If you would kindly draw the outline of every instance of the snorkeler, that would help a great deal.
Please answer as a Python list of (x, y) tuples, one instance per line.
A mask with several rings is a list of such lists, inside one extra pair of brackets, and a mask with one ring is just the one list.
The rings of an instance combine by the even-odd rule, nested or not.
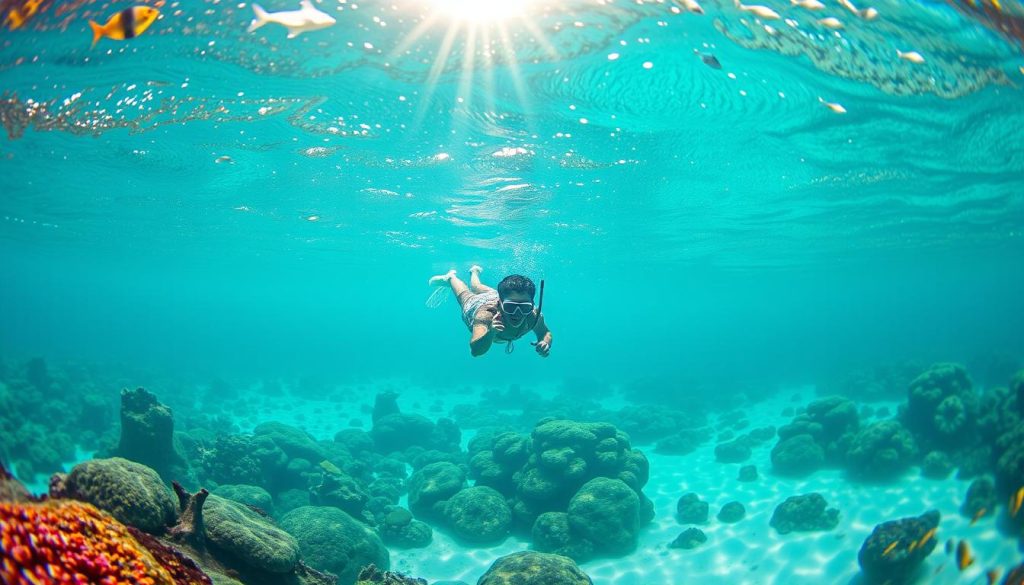
[(529, 278), (519, 275), (510, 275), (504, 278), (495, 289), (482, 284), (479, 277), (482, 270), (478, 265), (470, 268), (470, 286), (457, 277), (454, 269), (445, 274), (432, 277), (429, 281), (430, 286), (441, 286), (448, 284), (460, 303), (463, 321), (471, 332), (470, 347), (473, 357), (484, 355), (494, 343), (506, 343), (506, 353), (513, 351), (513, 342), (532, 330), (537, 335), (537, 342), (532, 343), (540, 356), (545, 357), (549, 355), (552, 337), (539, 308), (534, 306), (535, 285)]

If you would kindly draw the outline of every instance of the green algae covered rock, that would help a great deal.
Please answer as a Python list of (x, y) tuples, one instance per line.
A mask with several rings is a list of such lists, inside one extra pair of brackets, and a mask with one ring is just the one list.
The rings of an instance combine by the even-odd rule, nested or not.
[(203, 509), (207, 540), (211, 545), (230, 553), (241, 560), (244, 564), (262, 571), (273, 573), (288, 573), (294, 568), (299, 558), (299, 544), (296, 539), (264, 517), (243, 504), (211, 494), (206, 500)]
[(608, 478), (599, 477), (587, 482), (570, 501), (567, 513), (570, 527), (574, 534), (593, 543), (595, 552), (615, 555), (626, 554), (635, 549), (639, 527), (640, 500), (636, 493), (622, 481)]
[(771, 459), (774, 470), (778, 473), (791, 476), (801, 476), (810, 474), (822, 467), (825, 462), (825, 452), (810, 434), (802, 433), (780, 440), (771, 451)]
[(478, 581), (477, 585), (592, 585), (592, 580), (569, 558), (557, 555), (527, 551), (507, 555), (496, 560), (484, 575)]
[(839, 510), (832, 508), (828, 508), (825, 498), (816, 492), (808, 494), (789, 497), (775, 508), (769, 524), (782, 535), (797, 531), (805, 532), (816, 531), (828, 531), (834, 529), (839, 523)]
[(67, 497), (90, 503), (114, 516), (119, 521), (149, 533), (158, 534), (164, 531), (165, 527), (174, 523), (176, 518), (176, 502), (156, 471), (139, 463), (120, 458), (89, 460), (75, 466), (65, 480), (62, 493), (50, 495)]
[(408, 482), (409, 495), (408, 499), (410, 508), (418, 515), (433, 517), (439, 517), (443, 516), (446, 501), (466, 486), (466, 473), (461, 467), (449, 462), (436, 462), (427, 465), (412, 474)]
[(271, 494), (261, 487), (242, 484), (236, 485), (222, 485), (213, 490), (212, 493), (221, 497), (244, 504), (257, 507), (269, 514), (273, 514), (273, 500)]
[(512, 522), (512, 513), (503, 496), (491, 487), (478, 486), (461, 490), (447, 501), (444, 514), (447, 522), (457, 536), (469, 542), (480, 543), (500, 542), (508, 535)]
[(338, 585), (353, 585), (361, 569), (372, 564), (386, 571), (390, 566), (389, 552), (375, 532), (340, 509), (332, 507), (304, 506), (291, 511), (282, 518), (280, 525), (297, 539), (304, 561), (315, 568), (335, 574), (339, 577)]

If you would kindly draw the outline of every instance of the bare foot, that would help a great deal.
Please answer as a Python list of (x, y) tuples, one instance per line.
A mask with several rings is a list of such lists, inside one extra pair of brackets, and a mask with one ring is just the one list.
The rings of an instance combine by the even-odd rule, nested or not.
[(446, 274), (433, 276), (428, 281), (428, 286), (440, 286), (448, 283), (452, 278), (456, 276), (456, 270), (451, 268)]

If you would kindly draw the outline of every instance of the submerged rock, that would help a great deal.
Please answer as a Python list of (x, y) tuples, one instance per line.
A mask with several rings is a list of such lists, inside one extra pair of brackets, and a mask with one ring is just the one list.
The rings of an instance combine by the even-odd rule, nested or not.
[(503, 496), (493, 488), (482, 486), (463, 489), (447, 500), (444, 513), (445, 520), (459, 538), (470, 542), (481, 543), (501, 542), (508, 534), (512, 524), (512, 514)]
[(733, 501), (725, 504), (717, 515), (718, 520), (727, 523), (734, 523), (742, 520), (745, 516), (745, 508), (739, 501)]
[(690, 550), (695, 548), (707, 541), (707, 537), (703, 531), (695, 527), (691, 527), (681, 533), (673, 542), (669, 544), (669, 548)]
[(299, 544), (303, 559), (313, 567), (336, 574), (339, 578), (339, 585), (351, 585), (362, 568), (371, 564), (386, 570), (391, 566), (389, 552), (375, 532), (338, 508), (307, 506), (293, 510), (282, 518), (281, 526), (295, 537)]
[(564, 556), (528, 551), (503, 556), (496, 560), (478, 582), (477, 585), (592, 585), (592, 580), (570, 559)]
[(681, 496), (677, 503), (677, 521), (682, 524), (702, 524), (707, 522), (709, 514), (709, 503), (700, 500), (700, 497), (695, 493), (690, 492)]
[(982, 477), (973, 481), (968, 488), (964, 501), (960, 509), (960, 514), (966, 518), (972, 518), (993, 515), (997, 504), (996, 490), (993, 481), (986, 477)]
[(795, 531), (804, 532), (833, 530), (839, 523), (839, 510), (832, 508), (828, 508), (825, 499), (818, 493), (809, 494), (789, 497), (775, 508), (769, 524), (781, 534), (787, 534)]
[(203, 507), (203, 515), (206, 527), (206, 535), (208, 543), (235, 556), (247, 566), (271, 573), (286, 573), (294, 570), (299, 558), (299, 544), (295, 538), (243, 504), (210, 494)]
[(107, 512), (123, 523), (157, 535), (164, 531), (165, 527), (174, 523), (176, 516), (176, 502), (156, 471), (144, 465), (121, 458), (89, 460), (75, 466), (64, 480), (59, 493), (51, 493), (51, 497), (66, 497), (90, 503)]
[[(878, 524), (863, 544), (858, 554), (858, 561), (867, 584), (889, 583), (899, 585), (913, 582), (917, 571), (927, 556), (934, 550), (937, 540), (931, 530), (938, 527), (940, 514), (936, 509), (917, 517), (910, 517)], [(927, 534), (933, 535), (926, 539)]]
[(740, 468), (738, 475), (738, 481), (745, 482), (752, 482), (758, 480), (758, 473), (755, 465), (745, 465)]

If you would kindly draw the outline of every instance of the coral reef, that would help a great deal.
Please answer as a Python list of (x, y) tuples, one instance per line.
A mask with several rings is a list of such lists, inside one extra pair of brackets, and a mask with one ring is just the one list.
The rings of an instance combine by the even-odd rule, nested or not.
[(769, 523), (779, 534), (786, 534), (796, 531), (804, 532), (833, 530), (839, 523), (839, 510), (832, 508), (828, 508), (825, 500), (818, 492), (809, 494), (794, 496), (788, 498), (776, 507)]
[(893, 420), (877, 421), (863, 429), (854, 437), (847, 454), (848, 470), (853, 477), (872, 480), (893, 478), (908, 469), (917, 454), (917, 450), (913, 436), (898, 422)]
[(972, 446), (978, 437), (974, 432), (978, 411), (978, 400), (966, 371), (960, 364), (941, 363), (933, 365), (911, 382), (908, 391), (907, 406), (903, 418), (904, 423), (924, 449), (941, 449), (949, 452), (953, 450)]
[(797, 476), (809, 474), (826, 465), (840, 465), (851, 441), (859, 426), (859, 418), (855, 403), (838, 395), (814, 401), (807, 406), (806, 412), (796, 415), (791, 422), (777, 429), (779, 441), (771, 451), (773, 467), (778, 473)]
[(13, 585), (30, 585), (70, 583), (103, 583), (113, 585), (173, 585), (175, 581), (146, 548), (140, 545), (120, 522), (88, 503), (65, 501), (52, 501), (43, 503), (0, 503), (0, 538), (4, 544), (2, 552), (3, 562), (0, 568), (0, 582)]
[(932, 510), (918, 517), (910, 517), (878, 524), (863, 544), (858, 554), (858, 561), (867, 583), (890, 583), (897, 585), (913, 582), (917, 570), (926, 558), (935, 549), (937, 539), (932, 531), (938, 527), (940, 516), (938, 511)]
[(477, 585), (592, 585), (592, 581), (571, 559), (558, 555), (527, 551), (510, 554), (497, 559), (478, 581)]

